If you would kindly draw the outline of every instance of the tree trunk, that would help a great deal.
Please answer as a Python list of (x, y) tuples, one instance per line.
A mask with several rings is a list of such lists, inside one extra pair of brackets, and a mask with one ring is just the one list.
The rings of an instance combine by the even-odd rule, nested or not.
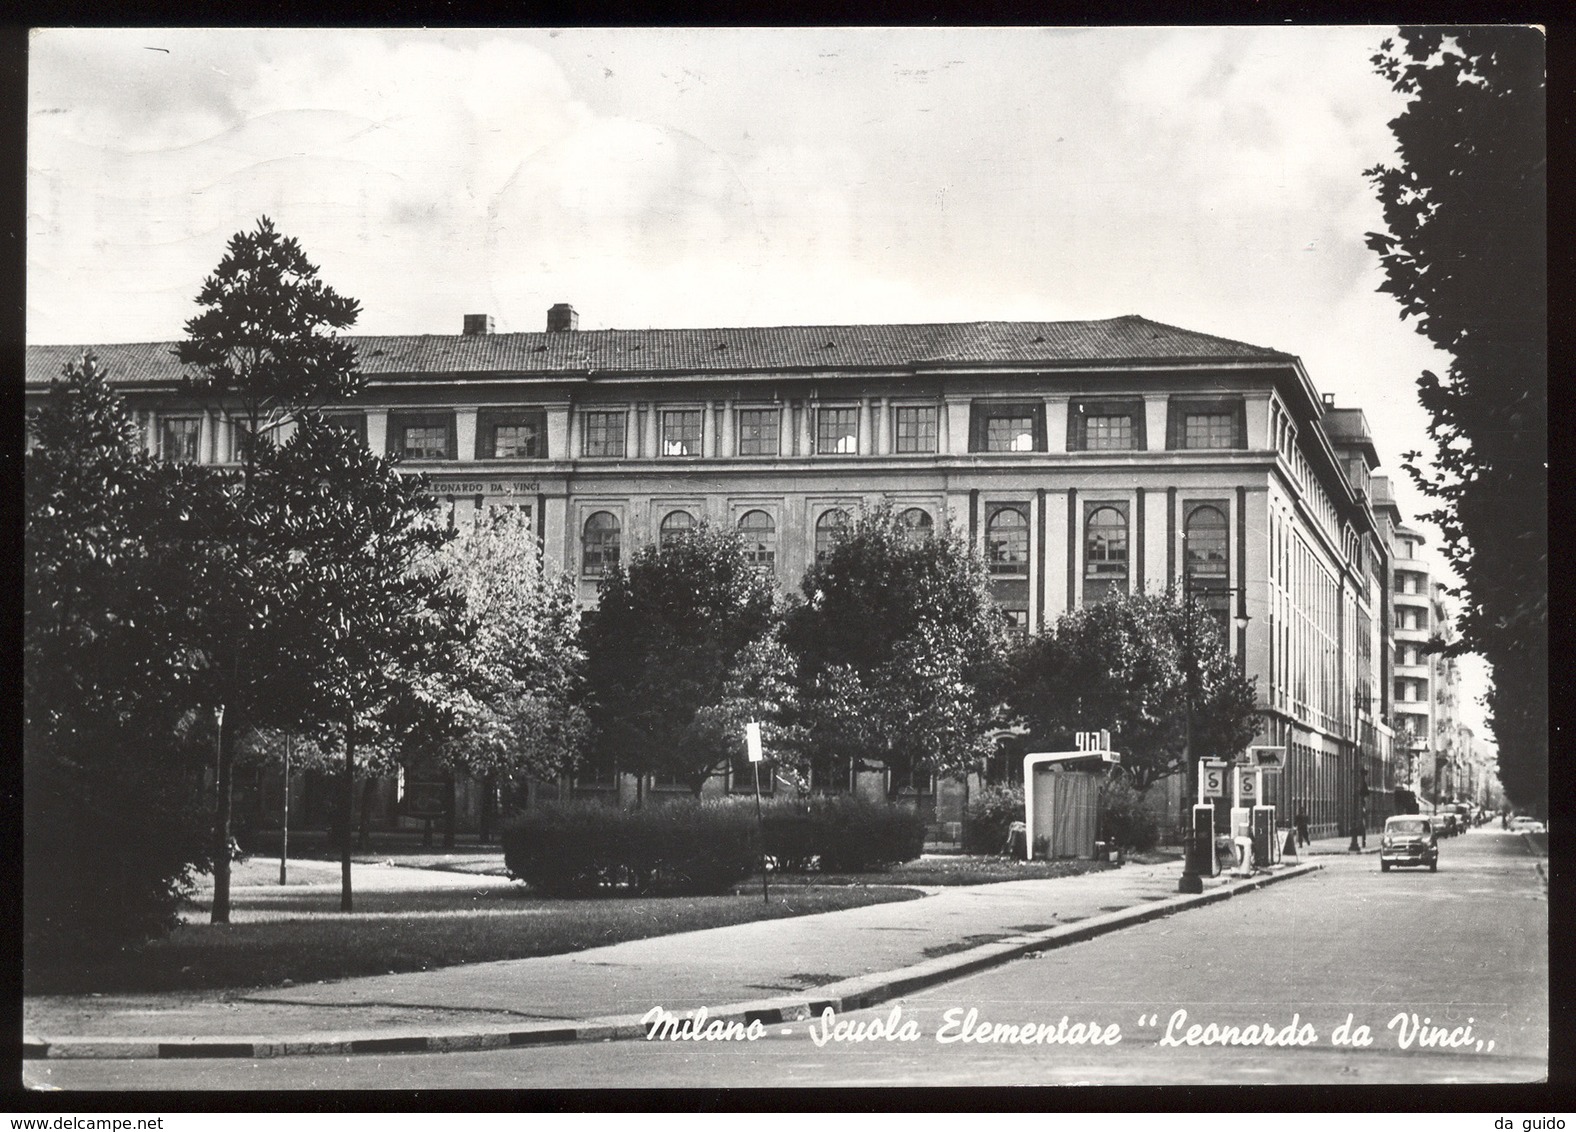
[(214, 893), (211, 911), (211, 923), (229, 923), (231, 866), (230, 845), (231, 838), (233, 745), (235, 729), (233, 722), (230, 728), (225, 727), (226, 714), (222, 705), (216, 710), (216, 742), (217, 756), (216, 779), (216, 815), (213, 847)]
[(447, 771), (445, 775), (446, 793), (443, 846), (446, 849), (453, 849), (455, 844), (457, 799), (456, 780), (453, 771)]
[(285, 737), (285, 746), (283, 772), (283, 784), (281, 818), (281, 839), (279, 885), (287, 885), (287, 870), (289, 831), (290, 822), (289, 814), (291, 764), (291, 747), (292, 737), (288, 732)]
[(348, 912), (353, 910), (350, 833), (354, 818), (354, 743), (351, 726), (347, 726), (344, 744), (345, 748), (344, 785), (342, 804), (341, 870), (342, 880), (341, 911)]
[(497, 786), (495, 776), (489, 773), (483, 777), (479, 822), (479, 839), (484, 843), (490, 842), (492, 837), (494, 812), (496, 804)]
[(377, 783), (375, 779), (369, 776), (363, 781), (361, 810), (358, 835), (358, 849), (364, 853), (370, 849), (370, 816), (376, 790)]

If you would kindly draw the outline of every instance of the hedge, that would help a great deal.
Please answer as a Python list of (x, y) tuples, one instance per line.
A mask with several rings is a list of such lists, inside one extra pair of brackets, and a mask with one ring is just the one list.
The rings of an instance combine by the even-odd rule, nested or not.
[(739, 805), (680, 800), (633, 811), (590, 801), (550, 804), (523, 811), (503, 827), (502, 840), (508, 873), (546, 895), (557, 896), (640, 895), (698, 895), (723, 893), (753, 873), (760, 862), (755, 814)]
[(917, 809), (849, 795), (816, 795), (804, 800), (774, 800), (765, 811), (766, 847), (781, 872), (862, 872), (882, 869), (916, 858), (923, 852), (925, 825)]
[[(687, 798), (632, 811), (593, 801), (547, 804), (522, 812), (503, 827), (502, 840), (508, 872), (545, 896), (688, 895), (723, 893), (759, 869), (761, 844), (754, 802), (741, 799), (698, 802)], [(919, 857), (923, 849), (925, 824), (915, 809), (846, 795), (770, 800), (763, 809), (766, 851), (778, 872), (870, 872)]]

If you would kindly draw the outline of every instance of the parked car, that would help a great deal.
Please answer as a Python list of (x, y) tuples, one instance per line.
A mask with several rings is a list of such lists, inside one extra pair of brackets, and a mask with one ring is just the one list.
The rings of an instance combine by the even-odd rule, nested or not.
[(1387, 818), (1382, 837), (1380, 855), (1381, 872), (1388, 872), (1391, 866), (1428, 866), (1431, 871), (1437, 871), (1438, 859), (1438, 844), (1434, 818), (1420, 815), (1400, 815)]
[(1545, 824), (1534, 817), (1527, 815), (1518, 815), (1511, 820), (1509, 827), (1512, 832), (1535, 832), (1539, 833), (1546, 832)]

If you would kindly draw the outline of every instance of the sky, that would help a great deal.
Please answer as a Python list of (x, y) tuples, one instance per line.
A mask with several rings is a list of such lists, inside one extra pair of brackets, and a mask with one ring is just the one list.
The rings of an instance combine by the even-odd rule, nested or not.
[[(177, 340), (229, 237), (265, 215), (300, 241), (331, 287), (362, 302), (358, 334), (459, 333), (464, 313), (492, 313), (499, 331), (543, 329), (550, 304), (571, 302), (584, 329), (942, 321), (1100, 319), (1130, 314), (1300, 355), (1317, 389), (1364, 410), (1404, 515), (1438, 547), (1437, 531), (1414, 518), (1429, 508), (1400, 466), (1403, 452), (1432, 449), (1413, 383), (1421, 371), (1449, 366), (1377, 290), (1384, 277), (1363, 236), (1383, 224), (1365, 169), (1396, 156), (1388, 124), (1404, 107), (1369, 61), (1390, 28), (1376, 27), (1135, 28), (378, 30), (96, 29), (34, 31), (29, 64), (27, 340), (37, 344)], [(1472, 660), (1462, 717), (1482, 735), (1482, 666)]]

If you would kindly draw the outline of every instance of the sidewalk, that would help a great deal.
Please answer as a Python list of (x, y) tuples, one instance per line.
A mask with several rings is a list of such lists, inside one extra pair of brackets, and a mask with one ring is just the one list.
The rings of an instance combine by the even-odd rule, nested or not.
[[(922, 899), (638, 940), (569, 954), (253, 991), (87, 996), (41, 996), (24, 1000), (24, 1057), (242, 1057), (477, 1049), (646, 1036), (641, 1017), (658, 1005), (677, 1014), (704, 1009), (708, 1018), (772, 1023), (858, 1009), (1034, 952), (1062, 946), (1319, 870), (1324, 866), (1305, 857), (1248, 878), (1206, 877), (1202, 895), (1178, 896), (1179, 864), (1135, 865), (1072, 877), (924, 890)], [(379, 866), (355, 866), (391, 886), (474, 885), (476, 876)], [(1345, 853), (1333, 839), (1304, 848), (1305, 854)]]

